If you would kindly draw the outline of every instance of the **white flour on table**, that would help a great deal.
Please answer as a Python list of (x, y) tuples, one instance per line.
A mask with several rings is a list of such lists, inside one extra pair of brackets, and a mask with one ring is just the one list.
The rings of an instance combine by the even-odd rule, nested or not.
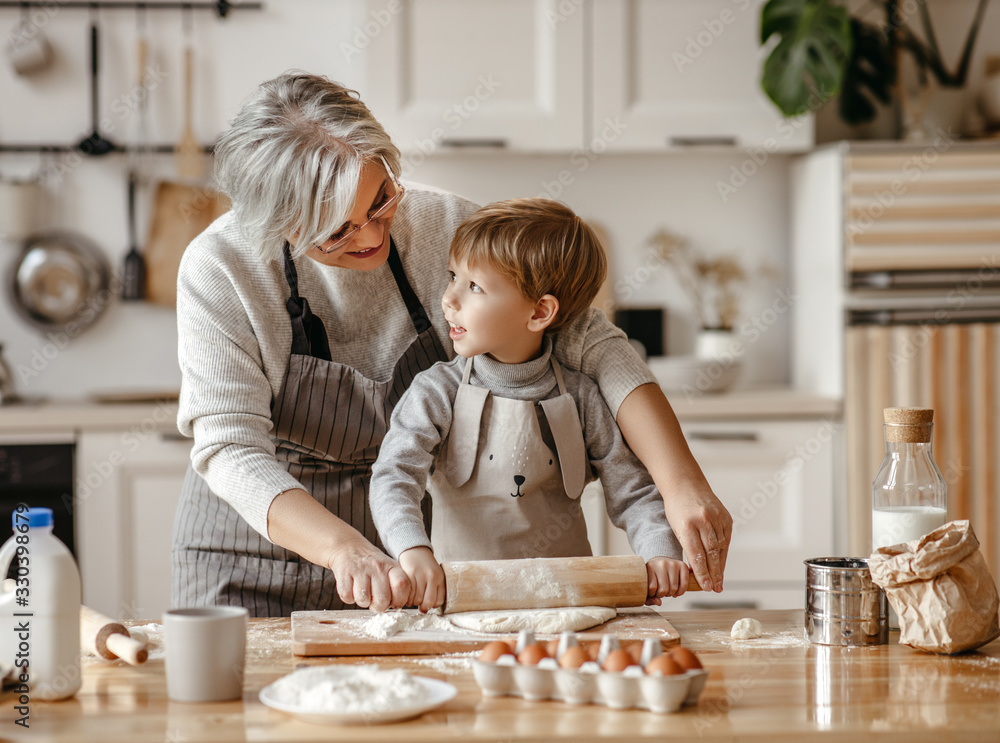
[(316, 713), (351, 714), (395, 710), (420, 704), (427, 696), (425, 688), (405, 671), (399, 669), (383, 670), (375, 666), (326, 666), (302, 669), (280, 679), (270, 686), (271, 696), (276, 702), (294, 707), (297, 712)]
[(386, 639), (401, 632), (421, 629), (454, 630), (454, 626), (440, 614), (440, 610), (434, 610), (426, 614), (404, 611), (388, 611), (377, 614), (366, 620), (361, 628), (365, 635), (377, 639)]
[(418, 665), (427, 667), (431, 670), (448, 675), (454, 675), (471, 669), (474, 658), (478, 656), (481, 651), (472, 651), (472, 652), (452, 654), (439, 656), (428, 656), (413, 660), (412, 662)]

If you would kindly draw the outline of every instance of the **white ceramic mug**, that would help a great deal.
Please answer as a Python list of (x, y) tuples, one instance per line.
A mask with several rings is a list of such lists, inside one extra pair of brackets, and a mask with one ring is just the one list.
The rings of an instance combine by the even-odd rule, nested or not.
[(171, 701), (186, 702), (214, 702), (236, 700), (242, 697), (248, 610), (241, 607), (218, 606), (197, 608), (168, 610), (163, 616), (166, 672), (168, 697)]

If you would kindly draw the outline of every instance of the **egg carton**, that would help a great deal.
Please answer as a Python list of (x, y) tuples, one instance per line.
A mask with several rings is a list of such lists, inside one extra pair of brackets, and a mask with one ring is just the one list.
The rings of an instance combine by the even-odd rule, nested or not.
[[(529, 701), (556, 700), (572, 704), (599, 704), (614, 709), (639, 708), (662, 714), (676, 712), (684, 705), (696, 705), (707, 680), (708, 671), (704, 669), (687, 670), (684, 674), (672, 675), (646, 674), (643, 670), (650, 660), (663, 652), (660, 640), (648, 639), (644, 641), (640, 658), (641, 666), (631, 666), (620, 672), (602, 670), (601, 666), (609, 653), (620, 648), (617, 636), (606, 635), (602, 637), (597, 660), (584, 663), (579, 669), (560, 668), (555, 658), (544, 658), (536, 665), (519, 664), (514, 656), (504, 655), (496, 661), (473, 661), (474, 677), (485, 696), (519, 696)], [(574, 633), (562, 633), (556, 655), (560, 658), (567, 648), (578, 643)], [(523, 630), (519, 635), (515, 651), (518, 656), (525, 646), (535, 643), (532, 630)]]

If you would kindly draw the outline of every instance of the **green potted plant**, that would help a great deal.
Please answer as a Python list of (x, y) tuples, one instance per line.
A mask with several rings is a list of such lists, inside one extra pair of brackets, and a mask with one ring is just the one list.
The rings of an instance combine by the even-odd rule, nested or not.
[(921, 118), (923, 111), (914, 109), (901, 80), (900, 69), (904, 53), (910, 57), (915, 66), (922, 93), (920, 103), (926, 105), (926, 92), (932, 80), (943, 88), (961, 88), (965, 84), (973, 49), (988, 0), (979, 0), (956, 68), (951, 71), (942, 58), (926, 0), (915, 0), (921, 35), (915, 34), (901, 8), (899, 0), (872, 0), (864, 7), (878, 11), (878, 20), (870, 21), (870, 13), (855, 16), (835, 0), (769, 0), (762, 9), (761, 43), (766, 44), (774, 37), (778, 40), (763, 64), (762, 86), (768, 96), (786, 116), (792, 117), (816, 110), (831, 98), (839, 95), (839, 116), (849, 124), (867, 123), (876, 117), (878, 104), (887, 105), (897, 96), (907, 115), (914, 119)]

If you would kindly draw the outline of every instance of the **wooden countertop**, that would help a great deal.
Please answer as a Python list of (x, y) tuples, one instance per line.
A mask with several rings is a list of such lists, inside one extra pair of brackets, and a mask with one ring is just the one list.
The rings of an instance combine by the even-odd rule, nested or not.
[[(413, 721), (369, 727), (339, 727), (304, 723), (261, 705), (258, 691), (305, 661), (290, 654), (290, 619), (251, 619), (243, 701), (200, 705), (169, 702), (166, 698), (163, 660), (156, 632), (151, 660), (139, 667), (87, 658), (83, 668), (83, 687), (75, 699), (57, 703), (31, 702), (30, 731), (14, 726), (13, 694), (0, 696), (0, 737), (63, 743), (82, 741), (145, 743), (177, 743), (245, 741), (411, 741), (632, 740), (640, 738), (723, 741), (866, 741), (997, 740), (1000, 732), (1000, 640), (966, 656), (950, 657), (925, 654), (895, 644), (898, 634), (891, 633), (891, 645), (871, 648), (829, 648), (807, 643), (802, 636), (802, 611), (666, 612), (685, 645), (697, 651), (711, 674), (698, 706), (663, 716), (639, 710), (619, 711), (592, 705), (577, 707), (558, 702), (528, 702), (515, 697), (483, 698), (473, 678), (469, 656), (380, 658), (378, 663), (449, 681), (459, 689), (457, 698)], [(767, 633), (759, 641), (730, 642), (729, 628), (742, 615), (760, 619)], [(356, 662), (360, 659), (314, 659), (308, 663)]]

